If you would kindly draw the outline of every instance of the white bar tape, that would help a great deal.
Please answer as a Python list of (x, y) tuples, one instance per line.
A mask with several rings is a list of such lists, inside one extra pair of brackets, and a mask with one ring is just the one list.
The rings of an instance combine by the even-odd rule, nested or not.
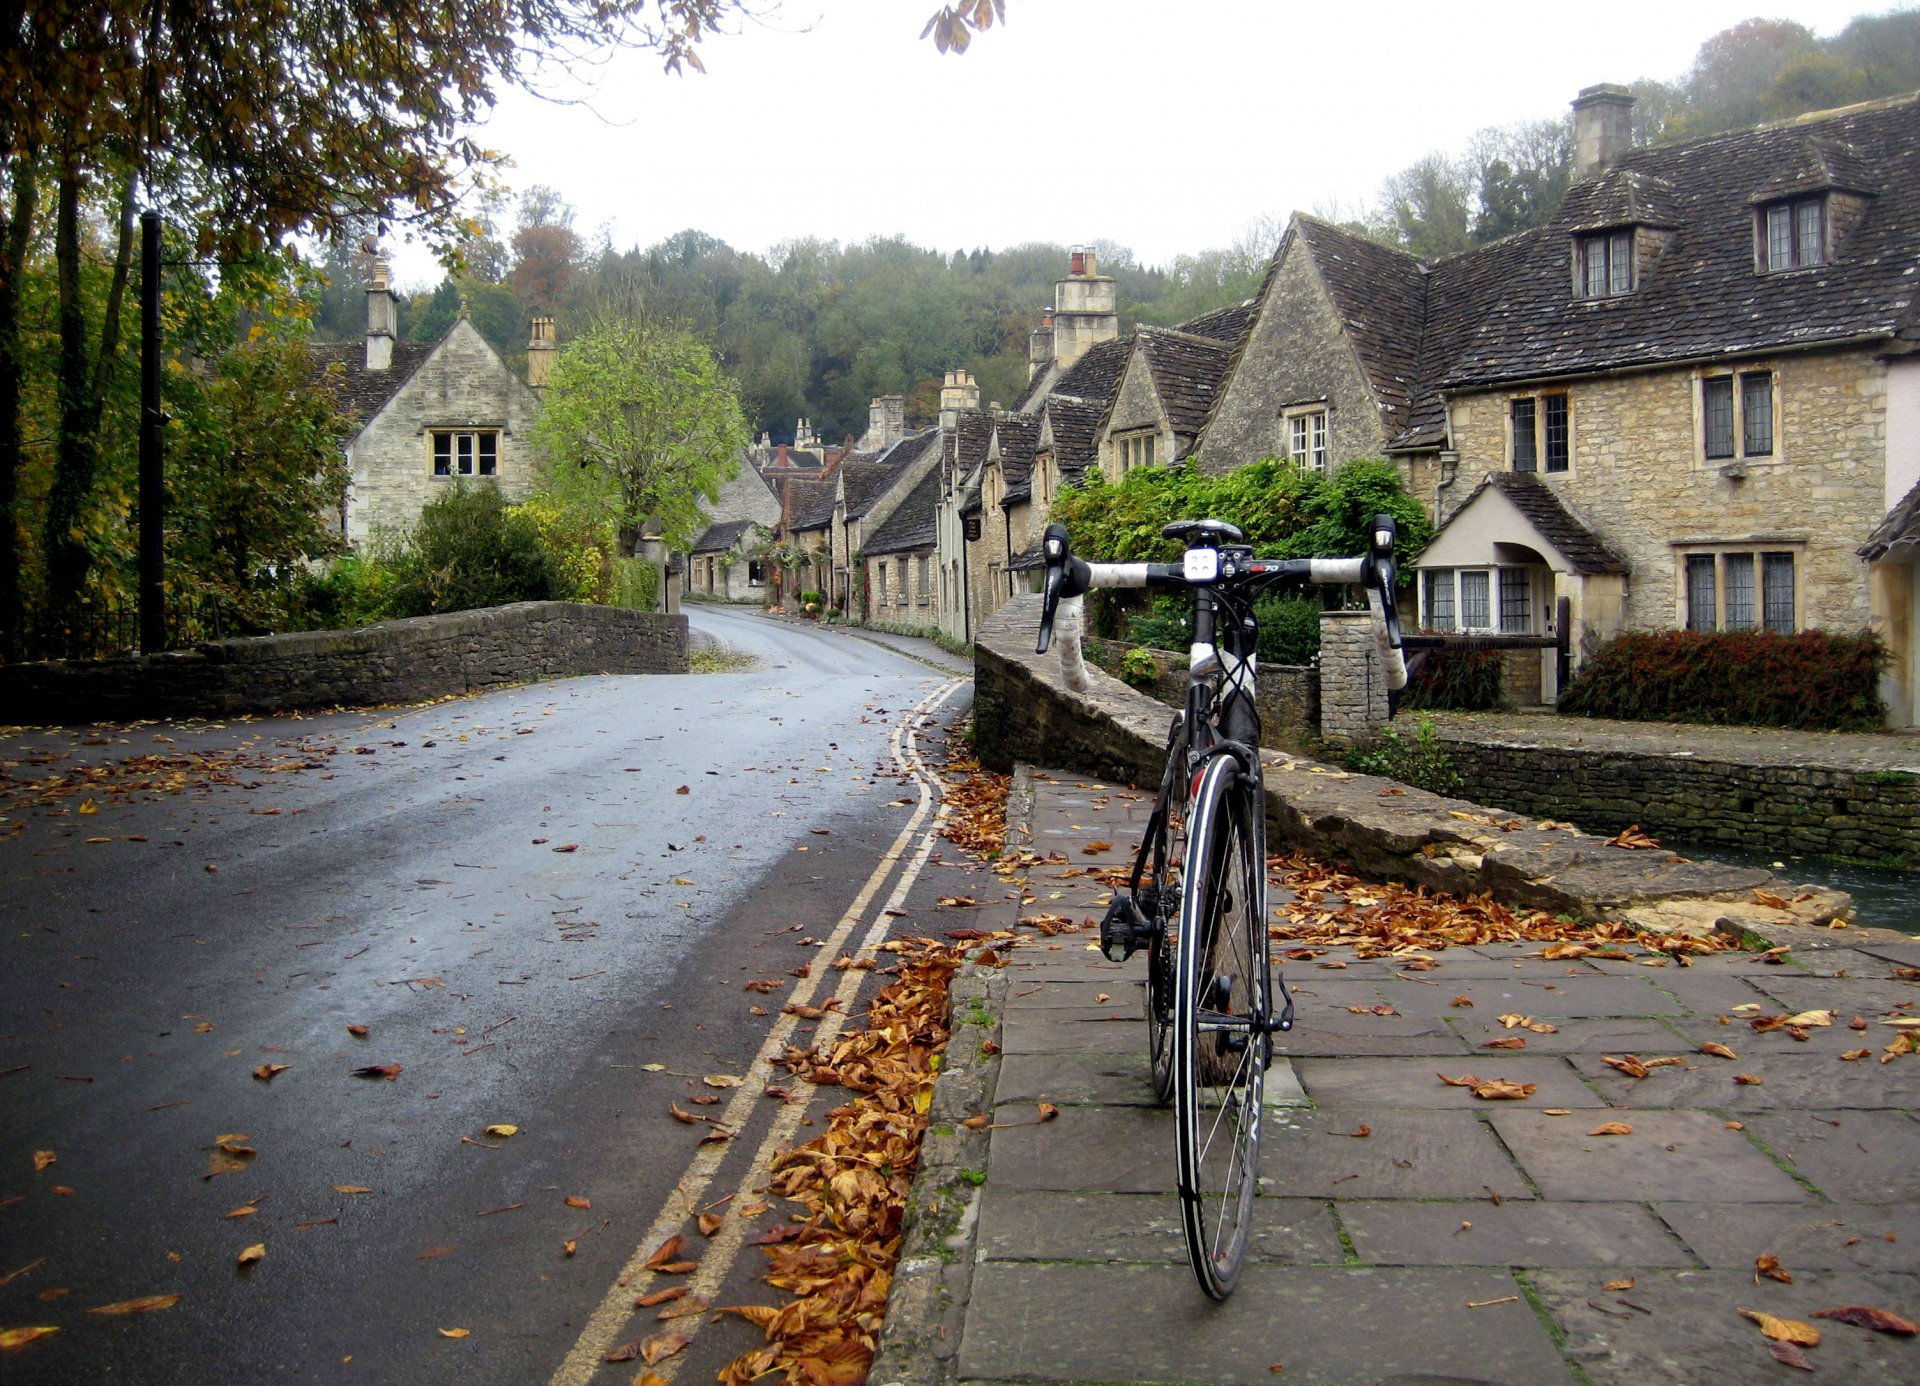
[(1083, 693), (1090, 690), (1091, 682), (1083, 656), (1084, 598), (1078, 596), (1061, 599), (1057, 609), (1055, 623), (1055, 639), (1059, 646), (1063, 679), (1068, 689)]
[(1309, 579), (1315, 583), (1332, 585), (1361, 582), (1366, 559), (1362, 557), (1339, 559), (1313, 558), (1309, 560)]
[(1094, 588), (1141, 588), (1147, 585), (1147, 563), (1089, 563), (1090, 586)]
[(1388, 640), (1384, 604), (1379, 591), (1369, 584), (1367, 592), (1372, 621), (1374, 641), (1380, 657), (1389, 689), (1396, 690), (1403, 689), (1409, 679), (1403, 651), (1392, 647)]

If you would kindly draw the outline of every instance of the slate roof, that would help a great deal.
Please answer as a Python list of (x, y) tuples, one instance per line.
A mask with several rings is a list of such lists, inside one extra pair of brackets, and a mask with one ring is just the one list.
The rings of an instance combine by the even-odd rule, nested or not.
[(336, 383), (336, 392), (343, 412), (352, 420), (356, 432), (365, 426), (425, 361), (439, 343), (394, 342), (390, 370), (370, 371), (365, 366), (366, 350), (364, 338), (348, 341), (309, 344), (309, 351), (321, 376)]
[[(1920, 95), (1908, 95), (1681, 144), (1635, 148), (1622, 154), (1610, 178), (1630, 174), (1670, 189), (1671, 239), (1626, 296), (1576, 301), (1570, 291), (1570, 233), (1582, 225), (1578, 200), (1541, 231), (1517, 238), (1527, 249), (1495, 283), (1489, 276), (1474, 325), (1449, 352), (1430, 360), (1429, 383), (1441, 387), (1477, 386), (1863, 339), (1915, 338), (1916, 263), (1920, 263)], [(1838, 240), (1826, 265), (1776, 273), (1755, 273), (1752, 207), (1757, 201), (1822, 187), (1871, 193), (1857, 223)]]
[(931, 468), (913, 487), (888, 519), (862, 547), (868, 555), (897, 553), (932, 548), (936, 545), (936, 511), (941, 492), (942, 479), (938, 468)]
[(1557, 493), (1534, 473), (1490, 472), (1448, 521), (1449, 526), (1489, 487), (1500, 491), (1549, 543), (1571, 563), (1576, 573), (1583, 575), (1626, 575), (1628, 565), (1567, 510)]
[(1420, 350), (1429, 300), (1426, 269), (1411, 255), (1380, 245), (1317, 218), (1300, 215), (1295, 223), (1379, 403), (1384, 430), (1389, 438), (1410, 425), (1420, 380)]
[(1049, 390), (1055, 374), (1053, 363), (1049, 361), (1032, 374), (1013, 406), (1014, 412), (1029, 412), (1029, 408), (1042, 393)]
[(1567, 193), (1554, 219), (1560, 229), (1572, 232), (1642, 225), (1670, 229), (1681, 225), (1685, 214), (1673, 186), (1667, 179), (1629, 167), (1615, 166), (1598, 178), (1572, 186)]
[(1096, 459), (1095, 441), (1099, 422), (1106, 407), (1104, 401), (1083, 400), (1055, 393), (1048, 397), (1045, 408), (1045, 418), (1051, 430), (1054, 462), (1064, 480), (1077, 479)]
[(1236, 304), (1204, 314), (1176, 325), (1172, 330), (1229, 343), (1237, 343), (1245, 334), (1254, 314), (1257, 299), (1249, 299)]
[(1888, 513), (1857, 552), (1861, 557), (1874, 561), (1892, 557), (1893, 561), (1920, 561), (1920, 484), (1916, 484)]
[(999, 442), (1000, 462), (1005, 488), (1003, 502), (1013, 502), (1030, 499), (1031, 472), (1040, 431), (1040, 420), (1035, 416), (1015, 415), (998, 419), (994, 429)]
[(840, 477), (837, 470), (834, 474), (815, 480), (796, 479), (788, 483), (790, 490), (790, 512), (789, 529), (793, 531), (821, 529), (830, 525), (835, 507), (839, 499)]
[(1082, 398), (1105, 401), (1111, 397), (1118, 385), (1132, 349), (1132, 336), (1122, 336), (1092, 347), (1055, 381), (1052, 392)]
[(1230, 342), (1176, 331), (1143, 327), (1137, 331), (1138, 342), (1164, 412), (1175, 433), (1191, 437), (1197, 434), (1204, 423), (1233, 356)]
[(754, 521), (745, 519), (720, 522), (709, 526), (694, 543), (689, 552), (695, 554), (729, 551), (754, 528)]

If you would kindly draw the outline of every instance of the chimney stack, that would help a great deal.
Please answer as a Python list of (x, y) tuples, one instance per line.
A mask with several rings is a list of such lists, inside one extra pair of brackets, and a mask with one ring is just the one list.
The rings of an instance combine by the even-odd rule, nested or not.
[(963, 368), (945, 373), (940, 400), (940, 428), (948, 433), (957, 428), (960, 413), (979, 409), (981, 391), (969, 372)]
[(1043, 317), (1042, 324), (1031, 332), (1029, 344), (1029, 368), (1028, 381), (1032, 380), (1051, 363), (1054, 355), (1054, 328), (1053, 309), (1049, 306)]
[(865, 452), (881, 452), (904, 437), (904, 395), (889, 395), (872, 398), (869, 409), (869, 428), (858, 444), (858, 450)]
[(1055, 282), (1055, 307), (1051, 315), (1051, 351), (1062, 372), (1072, 367), (1091, 347), (1118, 337), (1117, 288), (1114, 278), (1099, 274), (1096, 253), (1084, 248), (1071, 251), (1069, 275)]
[(381, 258), (373, 261), (367, 292), (366, 370), (371, 371), (391, 370), (396, 321), (394, 302), (390, 287), (390, 270), (387, 262)]
[(543, 390), (548, 386), (556, 347), (554, 336), (554, 319), (550, 316), (536, 316), (531, 319), (531, 333), (528, 350), (527, 383), (534, 390)]
[(1574, 138), (1572, 182), (1584, 182), (1602, 175), (1632, 144), (1631, 111), (1636, 100), (1627, 88), (1614, 84), (1598, 84), (1581, 90), (1571, 106), (1574, 112)]

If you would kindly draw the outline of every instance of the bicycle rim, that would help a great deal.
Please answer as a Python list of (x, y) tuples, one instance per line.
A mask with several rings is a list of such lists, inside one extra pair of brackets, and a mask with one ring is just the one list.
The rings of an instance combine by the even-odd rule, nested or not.
[(1215, 1299), (1227, 1298), (1239, 1276), (1252, 1223), (1264, 1087), (1266, 998), (1263, 923), (1257, 916), (1254, 840), (1250, 827), (1252, 795), (1237, 785), (1238, 765), (1228, 756), (1210, 761), (1194, 799), (1189, 830), (1175, 980), (1174, 1075), (1178, 1185), (1190, 1262), (1203, 1291)]
[(1174, 1092), (1174, 988), (1179, 910), (1180, 868), (1185, 853), (1188, 806), (1185, 745), (1177, 719), (1170, 739), (1163, 792), (1168, 804), (1167, 816), (1149, 863), (1149, 885), (1165, 914), (1165, 926), (1148, 946), (1145, 1012), (1148, 1028), (1151, 1082), (1157, 1102), (1169, 1102)]

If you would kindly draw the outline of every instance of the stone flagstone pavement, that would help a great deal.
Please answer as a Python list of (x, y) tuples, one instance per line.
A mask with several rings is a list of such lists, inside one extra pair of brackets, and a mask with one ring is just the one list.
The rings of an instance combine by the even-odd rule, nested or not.
[[(1782, 959), (1731, 952), (1677, 962), (1543, 960), (1541, 944), (1445, 949), (1426, 972), (1340, 950), (1286, 967), (1299, 1013), (1270, 1074), (1255, 1238), (1239, 1289), (1224, 1307), (1203, 1298), (1185, 1264), (1174, 1195), (1172, 1115), (1152, 1104), (1140, 1011), (1142, 960), (1110, 965), (1081, 931), (1027, 939), (997, 968), (972, 968), (956, 986), (954, 1041), (934, 1104), (910, 1233), (873, 1382), (1162, 1382), (1508, 1386), (1749, 1383), (1802, 1375), (1776, 1361), (1743, 1308), (1818, 1325), (1814, 1381), (1920, 1383), (1920, 1342), (1812, 1316), (1817, 1310), (1861, 1304), (1920, 1319), (1920, 1054), (1879, 1060), (1900, 1030), (1886, 1022), (1920, 1012), (1920, 939), (1864, 930), (1805, 931), (1810, 941)], [(948, 929), (1097, 918), (1109, 893), (1085, 868), (1128, 861), (1151, 806), (1150, 795), (1041, 771), (1017, 779), (1008, 846), (1067, 858), (1028, 869), (1026, 891), (941, 913)], [(1484, 1101), (1438, 1077), (1471, 1074), (1537, 1084), (1526, 1101)], [(1756, 1032), (1751, 1017), (1832, 1009), (1833, 1026)], [(1634, 1079), (1605, 1058), (1684, 1056)], [(1554, 1029), (1507, 1029), (1497, 1017), (1517, 1011)], [(1775, 1256), (1791, 1283), (1755, 1273), (1760, 1256)], [(991, 1112), (995, 1130), (969, 1130), (962, 1121)], [(1734, 1061), (1700, 1052), (1703, 1041), (1727, 1045)], [(1483, 1047), (1521, 1035), (1525, 1051)], [(1589, 1134), (1618, 1121), (1631, 1135)]]

